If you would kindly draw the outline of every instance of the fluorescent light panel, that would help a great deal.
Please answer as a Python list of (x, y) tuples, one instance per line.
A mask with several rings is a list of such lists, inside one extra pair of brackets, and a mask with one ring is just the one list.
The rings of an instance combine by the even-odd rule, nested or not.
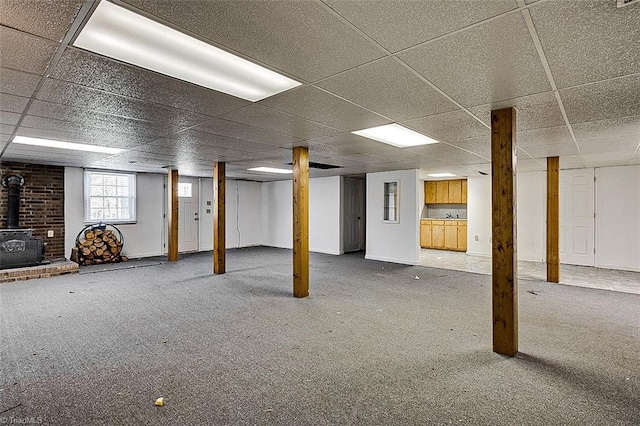
[(255, 168), (251, 168), (247, 170), (252, 171), (271, 173), (286, 174), (291, 174), (293, 170), (275, 168), (267, 167), (257, 167)]
[(300, 85), (301, 83), (239, 57), (107, 1), (102, 0), (73, 44), (78, 47), (134, 65), (254, 102)]
[(18, 144), (37, 146), (61, 149), (70, 150), (74, 150), (91, 152), (113, 154), (117, 154), (124, 151), (123, 149), (92, 145), (67, 142), (35, 138), (19, 136), (16, 136), (12, 142)]
[(436, 143), (440, 143), (433, 139), (409, 129), (398, 124), (393, 124), (384, 125), (351, 132), (354, 134), (388, 144), (398, 147), (406, 147), (423, 145)]
[(447, 172), (443, 172), (445, 173), (438, 173), (428, 174), (428, 176), (433, 177), (439, 178), (440, 177), (454, 177), (457, 175)]

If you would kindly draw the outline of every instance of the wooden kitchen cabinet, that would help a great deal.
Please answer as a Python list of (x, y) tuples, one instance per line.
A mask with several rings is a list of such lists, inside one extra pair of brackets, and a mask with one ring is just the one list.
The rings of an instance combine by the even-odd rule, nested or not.
[(421, 247), (426, 248), (432, 246), (432, 220), (420, 220), (420, 243)]
[(451, 250), (458, 250), (458, 228), (457, 221), (446, 221), (444, 228), (444, 248)]
[(445, 226), (444, 221), (434, 220), (432, 223), (432, 248), (440, 248), (440, 249), (445, 247)]
[(467, 221), (458, 221), (457, 232), (457, 250), (466, 252), (467, 248)]
[(434, 181), (425, 181), (425, 203), (428, 204), (432, 204), (436, 203), (436, 182)]
[(448, 203), (449, 201), (449, 182), (447, 181), (436, 181), (436, 203)]
[(462, 203), (462, 180), (452, 180), (448, 182), (448, 203), (453, 204), (458, 204)]
[(466, 221), (460, 220), (446, 220), (420, 219), (420, 245), (422, 248), (441, 249), (459, 251), (466, 251), (467, 243), (466, 244), (467, 226)]
[(457, 180), (425, 181), (424, 186), (424, 200), (425, 204), (467, 204), (467, 179), (459, 179)]
[(462, 180), (461, 183), (461, 203), (466, 204), (467, 204), (467, 180)]

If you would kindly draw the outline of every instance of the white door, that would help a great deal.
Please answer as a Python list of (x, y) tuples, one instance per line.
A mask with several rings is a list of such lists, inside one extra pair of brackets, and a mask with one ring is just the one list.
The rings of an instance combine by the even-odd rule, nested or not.
[(178, 244), (179, 252), (189, 252), (198, 250), (198, 232), (199, 228), (198, 205), (198, 179), (179, 177), (178, 189), (179, 205), (178, 218), (179, 216), (179, 237)]
[(567, 170), (560, 170), (560, 263), (588, 266), (595, 266), (594, 242), (595, 230), (594, 185), (594, 169)]
[(350, 178), (344, 178), (343, 207), (343, 248), (345, 252), (356, 251), (363, 248), (364, 222), (363, 195), (364, 187), (362, 179)]

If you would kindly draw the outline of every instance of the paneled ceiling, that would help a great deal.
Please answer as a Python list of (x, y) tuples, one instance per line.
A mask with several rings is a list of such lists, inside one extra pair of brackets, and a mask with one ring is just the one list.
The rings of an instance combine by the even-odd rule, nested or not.
[[(74, 39), (95, 6), (95, 1), (65, 0), (0, 0), (0, 148), (2, 160), (134, 171), (165, 172), (167, 166), (176, 167), (185, 175), (212, 176), (212, 161), (227, 161), (227, 176), (265, 181), (283, 177), (247, 171), (254, 166), (287, 167), (293, 146), (309, 146), (311, 161), (342, 166), (332, 170), (311, 170), (311, 177), (406, 169), (469, 175), (490, 170), (490, 110), (513, 106), (518, 110), (518, 165), (521, 170), (542, 170), (547, 156), (560, 156), (562, 168), (640, 164), (640, 2), (618, 9), (615, 0), (420, 0), (317, 0), (182, 0), (112, 0), (117, 3), (301, 82), (301, 86), (254, 103), (71, 47)], [(439, 144), (408, 148), (396, 148), (349, 133), (355, 130), (394, 122), (439, 140)], [(114, 155), (31, 147), (10, 143), (16, 135), (125, 148), (124, 152)]]

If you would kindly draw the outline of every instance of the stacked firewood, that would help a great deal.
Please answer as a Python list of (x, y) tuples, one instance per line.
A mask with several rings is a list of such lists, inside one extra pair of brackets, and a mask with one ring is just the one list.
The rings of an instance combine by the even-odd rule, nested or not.
[(89, 266), (88, 265), (119, 262), (128, 260), (128, 257), (120, 255), (123, 244), (112, 230), (108, 229), (104, 230), (95, 228), (84, 231), (84, 239), (78, 238), (76, 246), (72, 251), (71, 260), (81, 265)]

